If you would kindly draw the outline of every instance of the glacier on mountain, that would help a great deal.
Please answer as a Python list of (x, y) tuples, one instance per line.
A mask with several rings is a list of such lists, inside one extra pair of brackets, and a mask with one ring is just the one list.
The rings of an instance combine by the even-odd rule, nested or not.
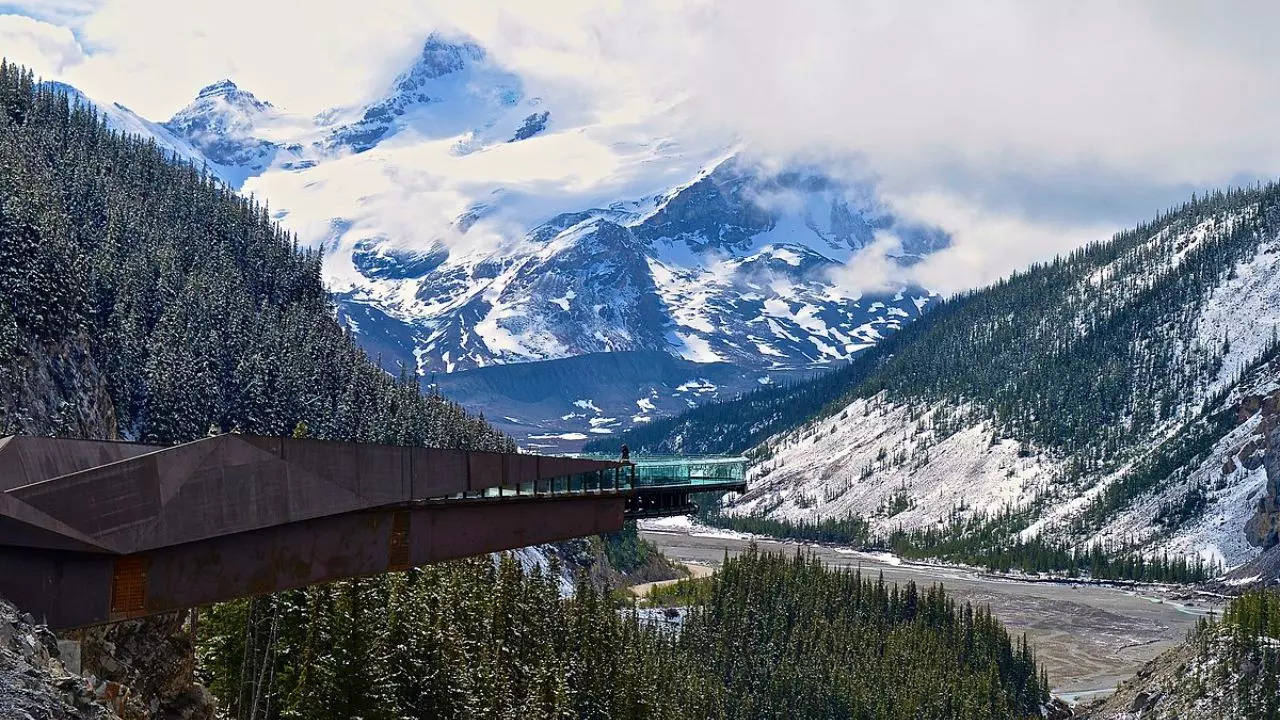
[[(762, 371), (822, 367), (866, 349), (925, 311), (937, 297), (918, 286), (875, 287), (840, 271), (872, 243), (894, 247), (890, 261), (905, 267), (950, 243), (946, 232), (900, 218), (877, 196), (874, 181), (834, 174), (826, 166), (760, 157), (734, 140), (685, 132), (682, 100), (626, 114), (587, 106), (578, 96), (536, 86), (472, 41), (432, 33), (413, 62), (372, 99), (307, 116), (281, 109), (225, 78), (211, 84), (162, 125), (119, 112), (108, 120), (151, 137), (235, 187), (268, 201), (274, 217), (298, 234), (301, 243), (321, 248), (340, 316), (364, 347), (392, 371), (401, 366), (424, 375), (602, 352), (657, 350), (699, 362), (728, 362), (748, 369), (753, 383)], [(619, 418), (636, 415), (613, 407)]]

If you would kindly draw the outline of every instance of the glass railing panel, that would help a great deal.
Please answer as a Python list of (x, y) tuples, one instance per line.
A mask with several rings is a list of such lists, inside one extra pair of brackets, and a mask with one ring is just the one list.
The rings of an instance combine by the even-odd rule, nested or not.
[(545, 494), (623, 491), (643, 487), (712, 485), (730, 482), (740, 482), (745, 478), (746, 458), (722, 457), (668, 457), (643, 456), (634, 459), (630, 465), (593, 470), (566, 476), (561, 476), (461, 493), (453, 496), (464, 498), (490, 498), (541, 495)]
[(686, 458), (666, 457), (642, 457), (635, 460), (635, 477), (637, 486), (682, 485), (694, 485), (741, 481), (745, 475), (746, 458), (690, 457)]

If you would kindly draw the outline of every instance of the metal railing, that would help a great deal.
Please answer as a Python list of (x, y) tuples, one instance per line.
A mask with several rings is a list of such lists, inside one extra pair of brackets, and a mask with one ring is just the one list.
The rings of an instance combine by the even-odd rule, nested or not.
[[(665, 455), (634, 455), (628, 461), (634, 471), (635, 488), (651, 487), (711, 485), (742, 482), (745, 478), (747, 458), (739, 456), (723, 456), (713, 455), (691, 456)], [(585, 454), (578, 457), (603, 460), (618, 460), (616, 456), (611, 457), (601, 454)]]
[(745, 478), (746, 458), (740, 457), (706, 456), (639, 456), (633, 459), (637, 487), (713, 485), (741, 481)]
[(493, 486), (478, 490), (454, 494), (441, 499), (462, 499), (539, 497), (627, 491), (635, 488), (635, 471), (633, 467), (623, 466), (615, 468), (604, 469), (548, 478), (516, 484)]
[[(533, 497), (601, 492), (615, 492), (651, 488), (691, 488), (740, 483), (744, 481), (747, 459), (739, 456), (635, 456), (629, 460), (629, 465), (611, 469), (593, 471), (513, 485), (498, 486), (452, 496), (457, 499), (475, 498)], [(615, 460), (601, 456), (580, 456), (595, 459)]]

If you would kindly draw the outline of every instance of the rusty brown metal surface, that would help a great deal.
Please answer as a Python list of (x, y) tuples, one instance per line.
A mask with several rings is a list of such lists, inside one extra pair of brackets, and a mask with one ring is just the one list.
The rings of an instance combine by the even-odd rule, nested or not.
[(0, 546), (93, 552), (113, 552), (110, 547), (16, 499), (0, 492)]
[(0, 546), (0, 595), (21, 609), (57, 629), (102, 623), (108, 621), (114, 556), (108, 555), (44, 550)]
[(128, 553), (380, 506), (415, 502), (555, 477), (570, 472), (611, 471), (618, 463), (523, 455), (440, 450), (233, 435), (221, 435), (11, 489), (7, 495), (120, 552)]
[(23, 436), (0, 437), (0, 493), (14, 488), (162, 449), (158, 446), (131, 443)]
[(111, 614), (113, 618), (123, 618), (145, 613), (146, 607), (147, 557), (140, 555), (127, 555), (114, 558), (111, 591)]
[(58, 628), (77, 627), (473, 555), (620, 529), (631, 490), (612, 486), (619, 463), (583, 459), (442, 450), (235, 435), (224, 435), (166, 448), (132, 444), (22, 437), (0, 438), (0, 594)]
[[(393, 542), (396, 511), (373, 511), (318, 519), (148, 552), (146, 603), (148, 613), (201, 605), (234, 597), (266, 593), (344, 578), (367, 576), (400, 569)], [(442, 504), (411, 509), (409, 513), (408, 567), (616, 530), (621, 527), (625, 498), (618, 496), (579, 496), (552, 500), (492, 501)]]
[(225, 434), (173, 447), (29, 437), (0, 438), (0, 594), (58, 629), (97, 624), (346, 578), (371, 575), (440, 561), (619, 530), (626, 517), (645, 517), (689, 511), (691, 491), (741, 488), (742, 483), (631, 488), (635, 468), (616, 462), (575, 458), (445, 450)]
[(406, 511), (396, 511), (392, 517), (392, 525), (389, 543), (388, 562), (387, 570), (403, 570), (411, 567), (410, 529), (410, 513)]

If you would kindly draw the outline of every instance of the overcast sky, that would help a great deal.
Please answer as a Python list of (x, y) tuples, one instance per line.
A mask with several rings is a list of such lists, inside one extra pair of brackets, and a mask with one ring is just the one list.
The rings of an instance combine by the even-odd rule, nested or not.
[(956, 236), (956, 249), (923, 271), (930, 286), (951, 289), (979, 283), (1145, 218), (1203, 188), (1271, 179), (1280, 173), (1280, 41), (1280, 3), (1076, 2), (811, 2), (801, 1), (647, 2), (425, 3), (418, 0), (224, 0), (199, 4), (154, 0), (0, 0), (0, 52), (102, 100), (118, 101), (150, 119), (165, 119), (208, 83), (226, 76), (279, 106), (305, 114), (375, 96), (413, 58), (428, 31), (443, 28), (470, 33), (499, 60), (528, 77), (577, 95), (602, 114), (682, 96), (698, 125), (712, 132), (729, 133), (776, 157), (853, 158), (879, 178), (882, 191), (901, 212), (940, 224)]

